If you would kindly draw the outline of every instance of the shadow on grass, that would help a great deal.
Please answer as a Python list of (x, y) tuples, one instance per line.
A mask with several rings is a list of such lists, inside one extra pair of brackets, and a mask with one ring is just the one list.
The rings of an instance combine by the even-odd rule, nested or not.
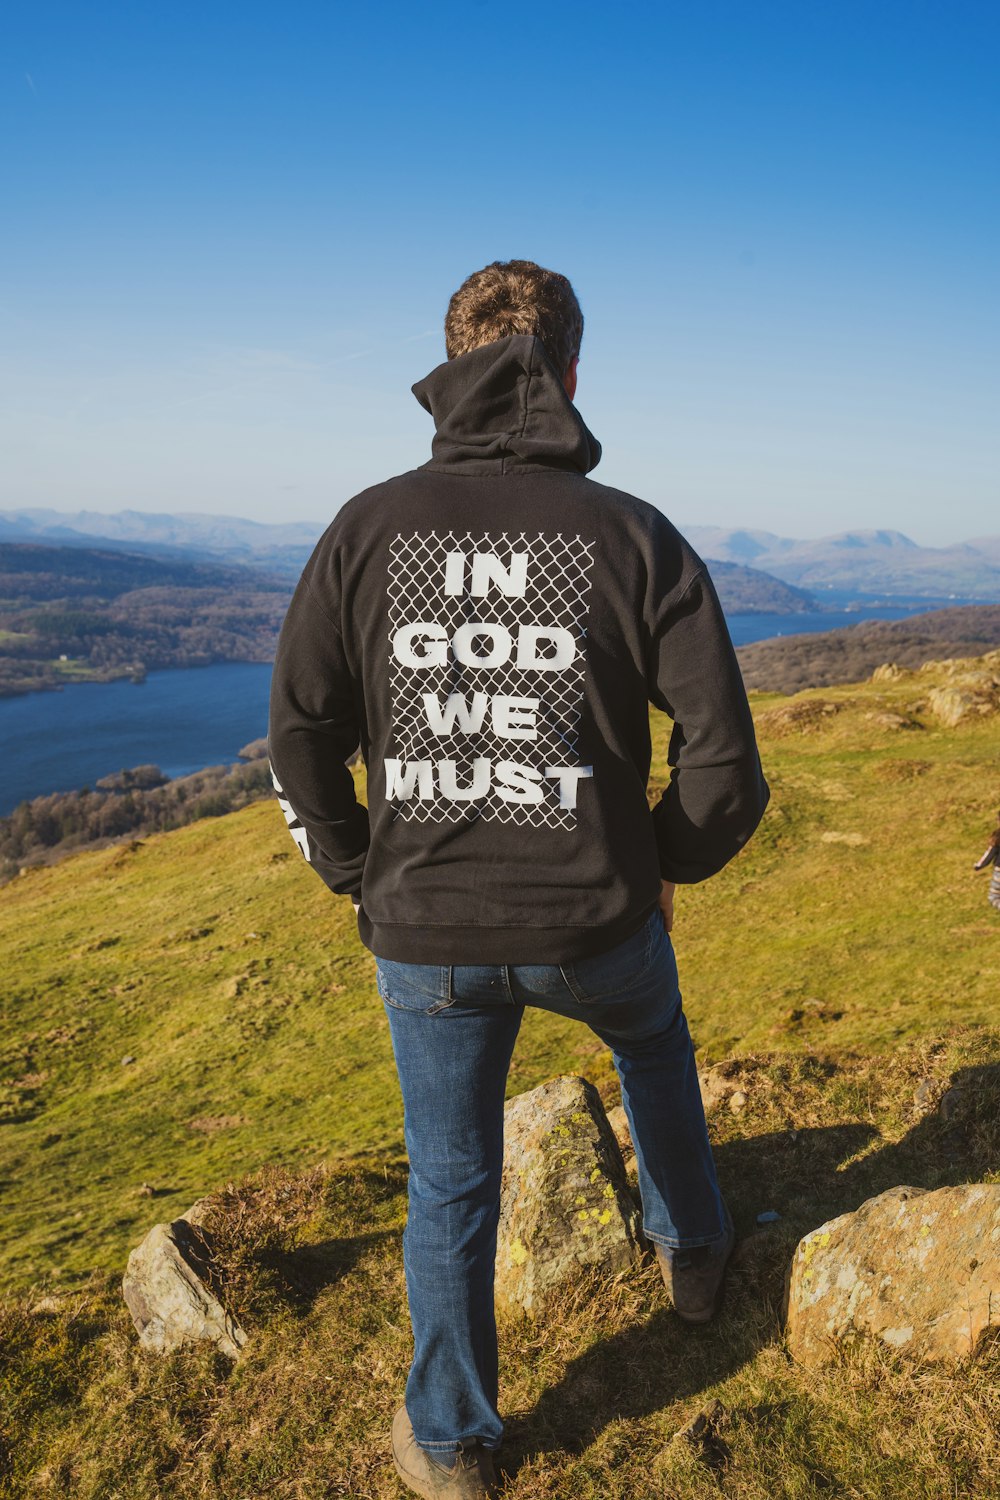
[(1000, 1062), (960, 1068), (946, 1081), (939, 1102), (899, 1140), (847, 1167), (842, 1175), (845, 1206), (837, 1211), (843, 1212), (874, 1195), (901, 1183), (930, 1190), (976, 1180), (1000, 1169)]
[(275, 1251), (263, 1254), (258, 1260), (258, 1270), (271, 1278), (273, 1292), (280, 1300), (302, 1312), (308, 1311), (321, 1293), (350, 1273), (373, 1248), (390, 1240), (398, 1240), (398, 1231), (384, 1230), (348, 1237), (329, 1238), (288, 1251)]
[[(393, 1222), (406, 1179), (398, 1168), (377, 1170), (358, 1166), (331, 1174), (315, 1168), (302, 1176), (282, 1167), (271, 1167), (210, 1200), (200, 1232), (208, 1249), (209, 1275), (217, 1278), (219, 1294), (226, 1305), (258, 1326), (281, 1310), (307, 1314), (321, 1293), (351, 1273), (374, 1249), (399, 1237), (399, 1227)], [(309, 1225), (324, 1236), (316, 1239), (308, 1237)]]
[[(665, 1306), (643, 1322), (599, 1341), (568, 1365), (561, 1380), (544, 1393), (530, 1412), (509, 1422), (504, 1467), (512, 1477), (531, 1457), (544, 1453), (581, 1454), (611, 1422), (643, 1418), (723, 1382), (780, 1335), (786, 1272), (797, 1240), (827, 1220), (855, 1209), (866, 1199), (901, 1184), (928, 1189), (978, 1180), (1000, 1168), (1000, 1063), (959, 1069), (945, 1086), (945, 1115), (934, 1108), (898, 1141), (878, 1146), (880, 1131), (869, 1122), (778, 1132), (725, 1142), (715, 1147), (720, 1182), (742, 1239), (729, 1269), (726, 1300), (719, 1318), (707, 1327), (686, 1326)], [(781, 1215), (776, 1223), (758, 1228), (757, 1214), (771, 1210)]]
[[(737, 1254), (728, 1274), (726, 1302), (718, 1318), (705, 1327), (686, 1325), (665, 1305), (643, 1321), (596, 1343), (568, 1365), (560, 1382), (544, 1392), (530, 1413), (509, 1423), (504, 1466), (511, 1475), (537, 1453), (582, 1453), (611, 1422), (640, 1419), (719, 1384), (755, 1357), (779, 1332), (786, 1233), (751, 1236), (765, 1252), (744, 1260)], [(724, 1143), (714, 1148), (721, 1186), (742, 1237), (748, 1233), (761, 1206), (760, 1183), (798, 1202), (809, 1219), (806, 1203), (818, 1186), (832, 1177), (838, 1164), (868, 1145), (876, 1133), (871, 1125), (849, 1124), (791, 1133), (787, 1131)]]

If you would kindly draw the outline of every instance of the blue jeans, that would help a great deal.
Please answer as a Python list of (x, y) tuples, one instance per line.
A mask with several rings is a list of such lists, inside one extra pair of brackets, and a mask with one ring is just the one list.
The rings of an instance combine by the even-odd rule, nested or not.
[(525, 1005), (585, 1021), (612, 1050), (635, 1149), (646, 1236), (666, 1247), (690, 1248), (714, 1242), (724, 1233), (720, 1198), (672, 948), (658, 908), (636, 934), (606, 953), (559, 966), (417, 965), (377, 960), (378, 987), (388, 1015), (404, 1105), (405, 1137), (409, 1160), (409, 1215), (404, 1237), (404, 1263), (415, 1349), (404, 1397), (416, 1439), (427, 1451), (447, 1455), (476, 1440), (497, 1448), (504, 1429), (497, 1409), (498, 1363), (493, 1287), (503, 1148), (503, 1107), (508, 1069)]

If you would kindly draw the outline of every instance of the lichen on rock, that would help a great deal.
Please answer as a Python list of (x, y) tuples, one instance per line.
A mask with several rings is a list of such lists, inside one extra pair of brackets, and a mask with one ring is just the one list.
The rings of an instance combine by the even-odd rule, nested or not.
[(534, 1313), (551, 1293), (578, 1275), (581, 1268), (598, 1268), (612, 1272), (629, 1268), (639, 1257), (638, 1211), (629, 1190), (622, 1154), (596, 1089), (583, 1078), (563, 1076), (509, 1101), (505, 1111), (505, 1150), (496, 1271), (497, 1305)]
[(864, 1336), (878, 1339), (890, 1349), (921, 1361), (953, 1364), (973, 1356), (1000, 1326), (1000, 1185), (968, 1184), (928, 1192), (907, 1186), (894, 1187), (806, 1235), (797, 1246), (790, 1271), (786, 1310), (786, 1330), (790, 1352), (802, 1363), (815, 1366), (836, 1359), (839, 1350)]

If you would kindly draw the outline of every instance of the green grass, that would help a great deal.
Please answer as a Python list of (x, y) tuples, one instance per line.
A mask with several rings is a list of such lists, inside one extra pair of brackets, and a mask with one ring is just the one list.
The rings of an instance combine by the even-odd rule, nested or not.
[[(401, 1111), (384, 1016), (348, 902), (330, 898), (294, 850), (276, 806), (271, 804), (32, 871), (0, 892), (0, 934), (6, 973), (0, 1017), (0, 1277), (8, 1292), (0, 1327), (0, 1492), (89, 1496), (393, 1496), (383, 1437), (405, 1373), (408, 1339), (398, 1250), (404, 1211)], [(783, 1269), (800, 1234), (894, 1182), (931, 1186), (997, 1171), (996, 916), (971, 870), (1000, 801), (996, 714), (943, 730), (923, 708), (934, 674), (821, 693), (840, 710), (796, 729), (779, 721), (788, 699), (755, 700), (773, 805), (752, 844), (718, 879), (679, 893), (675, 936), (690, 1023), (704, 1060), (732, 1057), (750, 1104), (712, 1119), (721, 1176), (744, 1232), (764, 1207), (782, 1213), (778, 1226), (750, 1238), (723, 1320), (702, 1333), (677, 1327), (651, 1269), (598, 1290), (587, 1283), (556, 1323), (504, 1325), (511, 1497), (793, 1497), (998, 1495), (997, 1408), (987, 1365), (948, 1376), (862, 1359), (818, 1378), (795, 1371), (782, 1354), (779, 1317)], [(173, 1217), (208, 1190), (266, 1194), (237, 1184), (265, 1164), (284, 1172), (302, 1208), (280, 1247), (230, 1241), (229, 1274), (255, 1340), (236, 1372), (201, 1352), (155, 1360), (139, 1350), (115, 1289), (128, 1251), (153, 1221)], [(614, 1101), (610, 1058), (584, 1028), (536, 1012), (526, 1018), (509, 1085), (513, 1094), (564, 1070), (585, 1073)], [(714, 1395), (729, 1409), (725, 1466), (670, 1437)], [(950, 1123), (915, 1116), (912, 1089), (926, 1075), (960, 1081), (964, 1112)], [(923, 728), (889, 729), (870, 716), (889, 710), (914, 716)], [(654, 764), (662, 768), (666, 726), (656, 724)]]
[[(297, 855), (275, 804), (265, 802), (232, 816), (33, 870), (0, 892), (0, 938), (6, 969), (0, 1024), (0, 1170), (7, 1232), (0, 1243), (0, 1285), (17, 1286), (119, 1264), (151, 1212), (141, 1184), (155, 1188), (165, 1213), (181, 1211), (200, 1192), (269, 1160), (301, 1165), (332, 1156), (401, 1151), (400, 1111), (385, 1018), (375, 992), (372, 957), (358, 944), (349, 902), (331, 898)], [(995, 716), (953, 729), (884, 730), (865, 717), (880, 704), (913, 699), (913, 684), (851, 689), (822, 696), (849, 705), (815, 729), (789, 734), (763, 728), (760, 738), (774, 797), (763, 826), (746, 851), (715, 880), (679, 893), (675, 937), (688, 1013), (701, 1054), (708, 1059), (763, 1047), (885, 1050), (901, 1039), (996, 1018), (994, 947), (1000, 926), (971, 867), (1000, 796)], [(610, 1062), (587, 1031), (537, 1012), (527, 1017), (510, 1080), (515, 1093), (567, 1068), (607, 1078)], [(860, 844), (822, 842), (830, 832), (862, 838)], [(665, 750), (662, 724), (656, 727), (658, 764)]]

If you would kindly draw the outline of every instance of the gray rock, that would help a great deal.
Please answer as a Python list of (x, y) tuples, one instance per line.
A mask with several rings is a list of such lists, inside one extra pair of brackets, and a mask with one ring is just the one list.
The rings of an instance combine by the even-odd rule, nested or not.
[(954, 727), (971, 717), (994, 713), (1000, 705), (1000, 678), (992, 671), (967, 671), (956, 677), (950, 686), (932, 688), (928, 695), (929, 707), (937, 719), (946, 727)]
[(122, 1284), (123, 1294), (143, 1346), (161, 1354), (188, 1343), (210, 1342), (231, 1359), (238, 1358), (247, 1336), (207, 1283), (209, 1260), (205, 1239), (184, 1218), (172, 1222), (157, 1224), (130, 1254)]
[(717, 1066), (698, 1071), (698, 1080), (704, 1111), (707, 1116), (729, 1097), (736, 1085), (726, 1077), (723, 1066)]
[(901, 715), (891, 711), (873, 711), (865, 714), (866, 720), (875, 723), (878, 727), (896, 731), (918, 729), (922, 727), (918, 722), (911, 717)]
[(914, 1090), (913, 1101), (915, 1109), (922, 1114), (932, 1113), (936, 1107), (941, 1088), (939, 1081), (929, 1076), (921, 1079)]
[(622, 1153), (623, 1157), (634, 1152), (629, 1123), (625, 1110), (622, 1105), (618, 1105), (607, 1111), (607, 1119), (617, 1142)]
[(505, 1146), (495, 1292), (498, 1306), (535, 1314), (547, 1298), (573, 1280), (582, 1268), (598, 1268), (611, 1273), (630, 1268), (640, 1257), (638, 1212), (628, 1188), (622, 1154), (595, 1087), (580, 1077), (558, 1077), (510, 1101), (505, 1109)]
[(195, 1201), (182, 1215), (183, 1220), (189, 1225), (195, 1228), (201, 1228), (206, 1221), (215, 1205), (215, 1200), (210, 1196), (204, 1196)]
[(889, 1349), (922, 1362), (953, 1364), (975, 1355), (1000, 1324), (1000, 1184), (968, 1184), (928, 1192), (904, 1186), (891, 1189), (803, 1237), (794, 1253), (787, 1295), (786, 1330), (792, 1356), (813, 1367), (836, 1359), (839, 1348), (861, 1338), (876, 1338)]

